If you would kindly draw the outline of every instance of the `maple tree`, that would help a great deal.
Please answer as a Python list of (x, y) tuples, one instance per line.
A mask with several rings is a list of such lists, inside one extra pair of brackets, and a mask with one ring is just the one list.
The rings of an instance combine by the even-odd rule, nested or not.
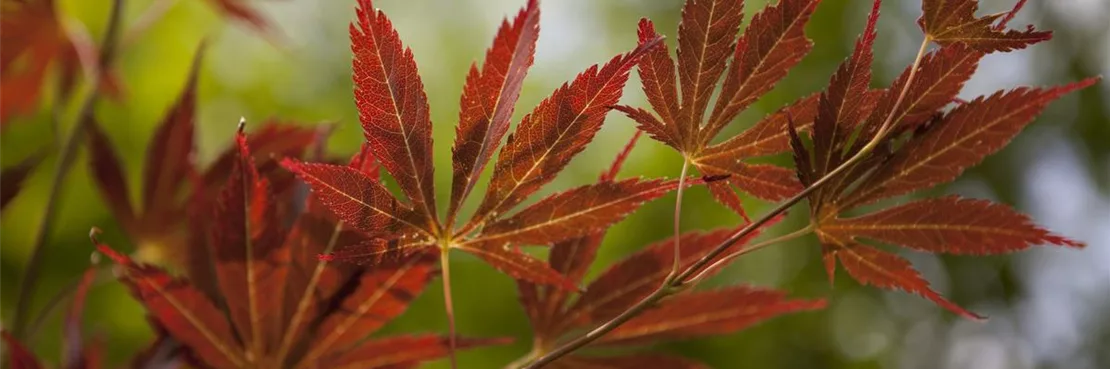
[[(138, 252), (128, 256), (92, 237), (97, 250), (114, 261), (116, 274), (145, 308), (158, 338), (132, 364), (141, 368), (177, 361), (208, 368), (407, 368), (445, 357), (456, 367), (455, 350), (507, 343), (505, 338), (460, 338), (455, 328), (450, 277), (451, 250), (469, 253), (514, 279), (532, 330), (531, 351), (508, 367), (605, 368), (698, 368), (704, 365), (686, 358), (634, 350), (602, 356), (578, 353), (586, 345), (623, 346), (732, 333), (778, 315), (824, 308), (824, 299), (792, 299), (783, 291), (740, 284), (708, 289), (694, 288), (733, 261), (756, 250), (815, 234), (830, 284), (839, 263), (859, 283), (915, 293), (965, 318), (984, 318), (939, 295), (905, 258), (880, 248), (883, 243), (923, 252), (978, 255), (1008, 253), (1039, 245), (1083, 247), (1083, 243), (1052, 233), (1005, 204), (951, 196), (888, 204), (888, 200), (946, 183), (1006, 145), (1054, 99), (1097, 82), (1095, 78), (1055, 87), (1016, 87), (966, 101), (957, 97), (985, 54), (1014, 51), (1051, 38), (1049, 31), (1008, 29), (1024, 0), (1010, 10), (980, 17), (976, 0), (923, 0), (919, 25), (924, 35), (915, 60), (887, 87), (874, 87), (871, 70), (881, 0), (874, 1), (862, 34), (822, 91), (801, 97), (731, 137), (717, 137), (792, 70), (813, 48), (804, 31), (821, 0), (781, 0), (755, 13), (742, 33), (742, 0), (686, 0), (678, 28), (674, 58), (651, 20), (639, 21), (637, 47), (578, 73), (523, 117), (510, 135), (513, 114), (538, 41), (541, 8), (535, 0), (501, 23), (482, 63), (473, 63), (465, 78), (452, 150), (451, 187), (444, 210), (436, 199), (429, 104), (412, 51), (404, 46), (390, 19), (369, 0), (359, 0), (350, 29), (354, 98), (366, 143), (346, 164), (328, 156), (323, 146), (328, 131), (271, 119), (249, 134), (242, 120), (233, 145), (207, 166), (194, 163), (197, 89), (204, 45), (198, 50), (184, 88), (157, 127), (144, 157), (139, 201), (133, 202), (125, 167), (92, 110), (100, 95), (121, 96), (111, 70), (120, 45), (121, 2), (115, 3), (104, 42), (98, 47), (60, 24), (52, 1), (5, 0), (3, 8), (26, 16), (3, 18), (3, 123), (35, 109), (50, 64), (57, 63), (63, 97), (81, 70), (92, 83), (73, 131), (63, 146), (38, 244), (50, 226), (56, 196), (80, 143), (88, 144), (90, 173), (101, 196)], [(647, 246), (586, 279), (608, 229), (645, 204), (675, 191), (674, 236)], [(596, 182), (537, 197), (593, 139), (612, 109), (638, 123), (638, 131)], [(437, 275), (443, 284), (447, 333), (370, 336), (402, 313)], [(678, 179), (617, 178), (642, 133), (674, 149), (684, 158)], [(96, 271), (94, 266), (81, 277), (65, 326), (65, 367), (99, 367), (102, 340), (84, 341), (80, 317)], [(737, 227), (680, 233), (683, 192), (704, 185), (715, 200), (744, 219)], [(212, 0), (223, 13), (271, 38), (275, 30), (268, 20), (242, 0)], [(801, 201), (807, 201), (809, 225), (778, 237), (755, 241)], [(36, 368), (44, 366), (21, 342), (21, 326), (3, 334), (13, 368)], [(12, 199), (40, 157), (34, 156), (3, 171), (2, 207)], [(648, 109), (619, 104), (633, 67), (639, 74)], [(16, 314), (24, 310), (42, 247), (34, 248)], [(749, 217), (740, 194), (778, 204), (759, 217)], [(489, 186), (470, 215), (465, 205), (492, 160)], [(761, 163), (757, 158), (790, 153), (794, 168)], [(547, 247), (547, 260), (521, 250), (522, 245)], [(381, 168), (396, 182), (398, 192), (386, 187)], [(181, 346), (174, 354), (159, 356), (168, 346)]]

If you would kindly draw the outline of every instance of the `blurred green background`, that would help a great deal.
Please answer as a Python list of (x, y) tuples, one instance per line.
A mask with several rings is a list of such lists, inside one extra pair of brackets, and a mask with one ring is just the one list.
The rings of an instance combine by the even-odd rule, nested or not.
[[(831, 288), (820, 265), (818, 248), (813, 237), (755, 253), (730, 267), (710, 284), (748, 283), (785, 289), (800, 297), (825, 297), (831, 302), (825, 311), (786, 316), (733, 335), (660, 345), (648, 349), (677, 353), (722, 368), (1110, 368), (1110, 92), (1103, 82), (1056, 102), (1012, 144), (950, 185), (931, 191), (1000, 200), (1032, 215), (1041, 225), (1090, 244), (1086, 250), (1040, 249), (1005, 257), (954, 257), (906, 253), (940, 293), (992, 319), (984, 323), (964, 321), (915, 296), (863, 288), (844, 276)], [(280, 29), (280, 42), (268, 41), (241, 24), (225, 20), (205, 1), (177, 1), (161, 20), (122, 51), (117, 67), (127, 91), (124, 101), (99, 103), (96, 113), (127, 165), (133, 189), (151, 131), (182, 88), (193, 53), (203, 38), (210, 42), (200, 78), (198, 128), (201, 163), (229, 144), (240, 116), (254, 123), (273, 117), (308, 125), (335, 121), (339, 127), (330, 143), (333, 153), (348, 155), (363, 141), (353, 103), (347, 26), (354, 14), (355, 0), (251, 1)], [(431, 104), (436, 146), (437, 188), (449, 189), (450, 151), (462, 82), (471, 62), (482, 58), (502, 17), (517, 12), (524, 0), (379, 0), (375, 5), (388, 12), (406, 45), (413, 49)], [(682, 0), (549, 0), (542, 2), (541, 31), (535, 64), (526, 80), (514, 123), (551, 91), (583, 69), (635, 46), (635, 22), (641, 17), (653, 18), (672, 51)], [(1055, 39), (1019, 52), (988, 56), (962, 96), (968, 98), (1019, 85), (1059, 84), (1110, 72), (1110, 4), (1103, 0), (1078, 0), (1062, 2), (1032, 2), (1014, 22), (1055, 30)], [(460, 333), (468, 336), (516, 336), (514, 345), (464, 352), (460, 358), (464, 368), (500, 367), (528, 351), (529, 329), (511, 280), (468, 256), (456, 256), (452, 268)], [(35, 294), (34, 312), (85, 269), (92, 251), (86, 235), (91, 225), (105, 229), (103, 239), (119, 248), (132, 248), (94, 191), (83, 155), (65, 187), (62, 210), (46, 246), (44, 275)], [(730, 127), (730, 135), (795, 98), (822, 89), (862, 28), (870, 1), (825, 0), (806, 31), (816, 44), (811, 54), (777, 88)], [(3, 317), (8, 320), (42, 210), (56, 156), (52, 155), (34, 172), (22, 194), (2, 213), (0, 281)], [(111, 367), (122, 364), (152, 337), (141, 310), (121, 286), (105, 276), (90, 294), (85, 329), (109, 341)], [(887, 84), (910, 62), (921, 35), (915, 23), (919, 0), (891, 1), (884, 3), (876, 52), (876, 83)], [(608, 264), (649, 243), (668, 237), (673, 195), (650, 204), (609, 231), (595, 267)], [(545, 191), (549, 192), (592, 181), (635, 130), (632, 121), (612, 113), (593, 144)], [(0, 137), (1, 161), (7, 167), (55, 143), (49, 124), (49, 100), (35, 114), (23, 117)], [(445, 331), (441, 292), (437, 281), (388, 331)], [(622, 174), (677, 177), (681, 158), (660, 144), (643, 139)], [(685, 204), (683, 227), (703, 229), (737, 225), (740, 219), (712, 201), (704, 190), (692, 190)], [(62, 13), (98, 40), (105, 27), (110, 0), (59, 0)], [(54, 313), (31, 342), (36, 351), (54, 358), (60, 347), (60, 314)], [(634, 76), (622, 101), (635, 106), (647, 106)], [(153, 1), (128, 0), (125, 19), (132, 23)], [(982, 0), (983, 13), (1009, 10), (1011, 0)], [(793, 215), (771, 233), (781, 233), (802, 226), (804, 218)], [(66, 108), (63, 123), (71, 127), (77, 106)], [(767, 1), (749, 0), (748, 18)], [(751, 201), (748, 212), (759, 214), (768, 204)]]

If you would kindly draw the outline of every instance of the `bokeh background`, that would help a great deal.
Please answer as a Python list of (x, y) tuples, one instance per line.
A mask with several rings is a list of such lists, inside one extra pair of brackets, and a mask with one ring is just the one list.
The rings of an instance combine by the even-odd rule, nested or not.
[[(1089, 243), (1085, 250), (1040, 248), (1008, 257), (955, 257), (905, 253), (943, 295), (992, 319), (984, 323), (965, 321), (916, 296), (861, 287), (846, 277), (830, 288), (820, 264), (816, 241), (811, 237), (751, 254), (710, 283), (750, 283), (789, 290), (799, 297), (825, 297), (831, 302), (824, 311), (786, 316), (733, 335), (654, 346), (646, 349), (678, 353), (720, 368), (1110, 368), (1110, 86), (1103, 82), (1056, 102), (1012, 144), (967, 173), (956, 183), (929, 191), (993, 199), (1013, 205), (1052, 230)], [(353, 17), (354, 0), (251, 1), (281, 29), (276, 41), (221, 17), (206, 1), (177, 1), (159, 21), (122, 52), (118, 65), (127, 93), (123, 102), (101, 102), (95, 111), (128, 166), (133, 189), (152, 129), (183, 86), (193, 53), (203, 38), (210, 43), (200, 77), (198, 131), (202, 163), (229, 144), (240, 116), (254, 123), (273, 117), (309, 125), (330, 121), (339, 125), (329, 146), (335, 154), (351, 154), (362, 140), (351, 92), (348, 23)], [(524, 0), (381, 0), (375, 5), (385, 10), (416, 57), (431, 105), (436, 146), (437, 188), (449, 189), (450, 153), (462, 82), (471, 62), (482, 58), (502, 17), (515, 13)], [(635, 46), (635, 23), (641, 16), (653, 18), (673, 49), (682, 0), (549, 0), (542, 2), (541, 33), (535, 62), (526, 81), (514, 123), (551, 91), (583, 69)], [(1013, 86), (1059, 84), (1110, 72), (1110, 2), (1103, 0), (1033, 1), (1011, 25), (1031, 24), (1056, 31), (1054, 40), (1017, 52), (987, 56), (962, 96), (967, 99)], [(468, 336), (516, 336), (516, 344), (461, 353), (464, 368), (499, 367), (528, 351), (529, 329), (511, 280), (466, 255), (452, 258), (459, 331)], [(104, 240), (120, 248), (132, 248), (94, 191), (82, 157), (65, 188), (61, 213), (47, 245), (45, 272), (35, 299), (35, 312), (88, 265), (91, 249), (86, 234), (92, 225), (105, 229)], [(730, 126), (733, 134), (796, 97), (822, 89), (862, 28), (869, 0), (825, 0), (806, 30), (817, 46), (783, 83)], [(0, 283), (4, 319), (9, 318), (57, 157), (51, 156), (34, 173), (23, 193), (2, 214)], [(141, 309), (107, 274), (91, 293), (85, 327), (109, 342), (111, 367), (121, 364), (152, 337)], [(888, 84), (910, 61), (922, 35), (916, 25), (919, 0), (891, 0), (884, 3), (876, 52), (876, 83)], [(651, 242), (668, 236), (673, 196), (653, 202), (610, 231), (595, 266), (606, 265)], [(635, 130), (632, 121), (612, 113), (594, 142), (545, 192), (590, 182)], [(56, 142), (49, 126), (49, 101), (0, 136), (3, 165), (10, 165)], [(446, 330), (438, 281), (386, 332)], [(633, 153), (623, 175), (677, 176), (681, 158), (660, 144), (644, 139)], [(685, 204), (683, 227), (701, 229), (737, 225), (739, 219), (712, 201), (704, 190), (692, 190)], [(60, 9), (73, 26), (84, 26), (96, 40), (104, 31), (110, 0), (60, 0)], [(60, 315), (55, 311), (30, 342), (37, 351), (53, 357), (60, 348)], [(646, 105), (634, 76), (622, 101), (634, 105)], [(152, 0), (128, 0), (126, 20), (134, 22)], [(982, 0), (983, 13), (1008, 10), (1012, 0)], [(805, 219), (796, 213), (771, 233), (781, 233), (801, 226)], [(63, 122), (70, 128), (77, 106), (66, 107)], [(767, 1), (748, 0), (748, 18)], [(759, 214), (769, 205), (752, 200), (748, 211)]]

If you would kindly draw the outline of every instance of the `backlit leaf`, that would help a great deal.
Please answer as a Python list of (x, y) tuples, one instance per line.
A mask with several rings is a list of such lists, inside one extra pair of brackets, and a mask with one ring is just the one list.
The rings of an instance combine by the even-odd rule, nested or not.
[(1031, 25), (1025, 31), (1004, 30), (996, 26), (1001, 19), (1013, 16), (1009, 13), (998, 13), (980, 17), (975, 16), (978, 6), (978, 0), (923, 0), (922, 5), (923, 14), (918, 23), (930, 39), (941, 44), (962, 43), (981, 52), (987, 53), (999, 51), (1004, 52), (1023, 48), (1029, 45), (1050, 39), (1053, 33), (1046, 31), (1035, 31)]
[(825, 305), (825, 300), (788, 300), (785, 293), (780, 291), (743, 286), (738, 286), (715, 290), (688, 293), (674, 297), (661, 306), (641, 314), (603, 337), (601, 341), (611, 344), (621, 344), (666, 339), (684, 339), (735, 332), (762, 321), (776, 316), (800, 311), (822, 309)]
[(858, 191), (843, 201), (845, 207), (862, 204), (927, 188), (953, 180), (967, 168), (980, 162), (984, 158), (1002, 148), (1039, 114), (1050, 102), (1070, 92), (1093, 85), (1099, 79), (1088, 79), (1077, 83), (1051, 88), (1018, 88), (1007, 92), (999, 91), (987, 97), (980, 97), (968, 103), (958, 106), (928, 128), (925, 133), (913, 139), (900, 149), (873, 174), (861, 183)]
[(735, 48), (736, 36), (743, 17), (742, 8), (743, 0), (688, 0), (684, 6), (678, 32), (677, 60), (682, 102), (676, 127), (679, 134), (683, 150), (692, 150), (704, 115), (712, 93), (726, 66), (731, 53)]
[(533, 112), (524, 117), (517, 129), (510, 137), (498, 157), (488, 191), (474, 217), (474, 222), (482, 222), (488, 217), (494, 217), (510, 209), (549, 182), (591, 141), (604, 120), (606, 113), (620, 98), (630, 70), (644, 54), (659, 42), (655, 41), (642, 44), (633, 51), (613, 58), (603, 66), (593, 66), (581, 73), (569, 84), (565, 84), (537, 106)]
[(512, 23), (503, 22), (491, 48), (487, 52), (485, 63), (480, 70), (473, 64), (462, 93), (459, 124), (456, 129), (456, 140), (453, 149), (453, 179), (449, 217), (454, 217), (461, 203), (465, 199), (509, 128), (510, 120), (526, 74), (532, 63), (539, 31), (539, 8), (537, 0), (530, 0), (526, 8), (522, 9)]
[(677, 188), (677, 181), (650, 180), (630, 179), (618, 182), (605, 181), (592, 185), (583, 186), (550, 196), (510, 217), (497, 221), (485, 227), (481, 233), (470, 242), (506, 243), (532, 245), (544, 245), (588, 234), (607, 227), (622, 219), (645, 202), (653, 200)]
[(389, 19), (368, 0), (360, 0), (357, 12), (358, 23), (350, 26), (355, 88), (355, 100), (366, 139), (379, 161), (395, 179), (414, 205), (416, 211), (431, 222), (435, 222), (435, 193), (433, 185), (432, 132), (428, 104), (411, 50), (403, 46)]
[(747, 29), (737, 42), (732, 62), (722, 85), (722, 90), (706, 125), (700, 133), (701, 145), (706, 145), (730, 122), (744, 109), (761, 96), (771, 90), (778, 81), (807, 54), (812, 47), (812, 42), (804, 36), (804, 28), (820, 0), (782, 0), (778, 4), (765, 8), (753, 17)]
[(1082, 244), (1051, 233), (1034, 225), (1031, 219), (1005, 206), (987, 201), (954, 197), (923, 200), (857, 217), (837, 219), (821, 224), (820, 232), (837, 239), (865, 238), (903, 246), (927, 252), (984, 255), (1019, 251), (1035, 245), (1050, 244), (1080, 248)]

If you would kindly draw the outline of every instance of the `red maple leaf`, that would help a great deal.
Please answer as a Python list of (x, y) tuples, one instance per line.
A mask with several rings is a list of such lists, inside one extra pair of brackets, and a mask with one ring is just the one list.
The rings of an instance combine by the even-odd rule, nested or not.
[[(863, 239), (929, 252), (982, 255), (1011, 252), (1042, 244), (1082, 247), (1081, 243), (1051, 233), (1033, 224), (1029, 218), (1004, 205), (953, 197), (916, 201), (863, 215), (842, 217), (843, 213), (869, 203), (931, 187), (953, 180), (963, 171), (1004, 146), (1050, 102), (1067, 93), (1094, 84), (1096, 78), (1054, 88), (1019, 88), (978, 98), (945, 111), (975, 69), (984, 52), (997, 51), (1001, 45), (942, 39), (935, 29), (946, 29), (964, 10), (978, 7), (973, 0), (957, 1), (926, 1), (924, 23), (927, 34), (919, 60), (896, 79), (890, 88), (869, 94), (871, 55), (879, 4), (876, 0), (866, 28), (850, 58), (841, 65), (820, 97), (818, 114), (812, 129), (812, 147), (808, 147), (794, 131), (792, 137), (799, 178), (807, 186), (825, 180), (824, 186), (810, 194), (811, 220), (822, 246), (827, 271), (831, 282), (838, 259), (852, 277), (863, 283), (890, 289), (900, 289), (919, 294), (954, 312), (969, 318), (981, 318), (936, 293), (906, 259), (864, 244)], [(925, 55), (929, 40), (941, 42), (941, 48)]]
[(357, 250), (340, 250), (334, 257), (359, 261), (380, 261), (383, 257), (414, 253), (434, 248), (461, 250), (475, 255), (514, 278), (575, 288), (568, 280), (541, 261), (507, 246), (512, 245), (547, 245), (587, 234), (616, 222), (643, 203), (659, 197), (678, 186), (674, 181), (634, 180), (585, 186), (551, 196), (507, 217), (523, 201), (553, 179), (593, 137), (611, 106), (618, 101), (630, 70), (655, 42), (647, 42), (628, 54), (619, 55), (603, 65), (591, 67), (561, 87), (524, 117), (499, 154), (487, 193), (469, 222), (458, 222), (459, 210), (507, 132), (524, 77), (531, 64), (538, 35), (539, 7), (533, 0), (510, 21), (503, 22), (482, 66), (473, 65), (464, 85), (457, 136), (453, 149), (452, 193), (445, 219), (437, 213), (433, 183), (431, 125), (426, 97), (411, 51), (403, 46), (385, 13), (374, 10), (371, 1), (363, 0), (358, 8), (358, 22), (351, 25), (355, 97), (368, 146), (399, 185), (409, 201), (399, 201), (374, 178), (348, 167), (287, 161), (283, 164), (311, 185), (315, 194), (346, 223), (383, 240), (364, 244)]
[[(283, 220), (295, 207), (279, 200), (269, 178), (260, 173), (248, 145), (248, 139), (241, 131), (236, 137), (237, 149), (228, 179), (220, 191), (203, 234), (208, 239), (210, 278), (179, 279), (156, 267), (139, 263), (101, 243), (97, 248), (122, 267), (121, 279), (147, 308), (155, 324), (186, 347), (195, 366), (222, 368), (249, 366), (264, 367), (342, 367), (383, 368), (406, 367), (448, 354), (448, 338), (428, 335), (364, 339), (403, 311), (437, 272), (431, 259), (421, 256), (407, 258), (390, 267), (380, 266), (372, 269), (333, 265), (315, 256), (341, 245), (367, 239), (358, 232), (346, 231), (313, 201), (308, 203), (291, 229), (285, 229)], [(498, 343), (504, 340), (462, 340), (461, 347)]]
[[(533, 326), (533, 357), (547, 353), (556, 342), (579, 329), (606, 322), (640, 301), (663, 283), (674, 261), (673, 238), (650, 246), (611, 266), (590, 283), (584, 292), (577, 294), (567, 290), (518, 281), (522, 305)], [(601, 345), (625, 345), (671, 339), (683, 339), (736, 332), (765, 319), (788, 313), (823, 308), (824, 300), (790, 300), (780, 291), (740, 285), (714, 290), (684, 293), (664, 301), (653, 310), (649, 310), (599, 339)], [(549, 266), (576, 283), (582, 281), (606, 232), (601, 231), (558, 243), (551, 247)], [(552, 366), (558, 368), (632, 368), (637, 364), (654, 368), (696, 368), (704, 366), (695, 362), (671, 356), (634, 354), (618, 356), (594, 357), (575, 354), (556, 361)], [(734, 230), (725, 229), (707, 233), (694, 232), (680, 235), (682, 247), (679, 264), (684, 269), (732, 234)], [(624, 159), (638, 138), (638, 133), (618, 156), (611, 168), (600, 176), (599, 183), (613, 183)], [(742, 245), (759, 234), (755, 233), (736, 244)]]
[[(815, 97), (803, 98), (764, 119), (745, 132), (718, 144), (711, 144), (719, 132), (762, 95), (770, 91), (811, 49), (813, 43), (804, 36), (804, 28), (820, 0), (784, 0), (761, 11), (753, 17), (746, 31), (737, 39), (736, 35), (742, 20), (742, 0), (692, 0), (685, 3), (678, 32), (677, 69), (665, 47), (654, 48), (641, 61), (638, 69), (643, 89), (654, 112), (622, 105), (617, 108), (639, 123), (640, 128), (654, 138), (678, 150), (705, 175), (728, 175), (728, 182), (711, 183), (708, 188), (716, 199), (738, 213), (747, 217), (732, 186), (764, 200), (782, 200), (802, 189), (789, 169), (767, 164), (748, 164), (745, 159), (787, 152), (789, 148), (785, 117), (791, 116), (803, 129), (811, 123), (816, 112)], [(658, 37), (652, 21), (642, 19), (637, 30), (642, 44)], [(720, 92), (711, 110), (707, 111), (712, 93), (719, 84)]]

